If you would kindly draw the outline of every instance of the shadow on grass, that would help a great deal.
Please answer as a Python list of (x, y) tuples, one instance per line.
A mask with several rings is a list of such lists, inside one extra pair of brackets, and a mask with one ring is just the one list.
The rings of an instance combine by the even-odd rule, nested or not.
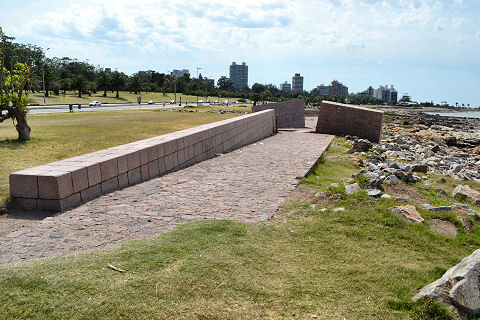
[(29, 144), (33, 142), (37, 142), (41, 140), (38, 138), (32, 138), (31, 140), (27, 141), (21, 141), (17, 139), (9, 138), (5, 138), (7, 139), (0, 139), (0, 148), (3, 147), (9, 148), (12, 149), (17, 149), (24, 146)]

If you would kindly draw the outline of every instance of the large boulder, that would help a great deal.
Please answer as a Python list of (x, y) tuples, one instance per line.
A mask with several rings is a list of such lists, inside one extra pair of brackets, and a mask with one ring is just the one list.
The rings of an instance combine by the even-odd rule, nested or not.
[(439, 279), (423, 288), (415, 295), (414, 300), (415, 301), (423, 297), (430, 297), (438, 299), (442, 302), (452, 307), (458, 314), (462, 318), (472, 317), (480, 314), (480, 248), (465, 258), (458, 264), (450, 269)]
[(467, 185), (457, 185), (455, 189), (453, 191), (453, 196), (455, 197), (466, 198), (467, 200), (475, 202), (476, 204), (480, 204), (480, 192), (472, 189)]

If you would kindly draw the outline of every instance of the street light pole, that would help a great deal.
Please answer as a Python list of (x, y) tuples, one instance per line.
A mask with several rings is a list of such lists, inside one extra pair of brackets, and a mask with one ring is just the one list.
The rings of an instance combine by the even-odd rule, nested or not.
[[(45, 62), (43, 62), (42, 67), (42, 79), (43, 87), (44, 109), (46, 106), (46, 96), (45, 85), (44, 70)], [(51, 48), (48, 48), (44, 51), (47, 51)]]
[(197, 81), (196, 96), (197, 104), (196, 104), (198, 108), (198, 93), (199, 79), (198, 70), (203, 68), (198, 67), (196, 68), (197, 72)]

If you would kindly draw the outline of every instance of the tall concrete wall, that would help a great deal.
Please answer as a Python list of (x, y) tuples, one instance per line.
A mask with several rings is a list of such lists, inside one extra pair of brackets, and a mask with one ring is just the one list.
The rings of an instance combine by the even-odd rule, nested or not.
[(367, 139), (373, 142), (380, 142), (383, 120), (383, 112), (381, 111), (365, 108), (357, 106), (338, 103), (323, 100), (320, 106), (316, 130), (317, 133), (321, 133), (337, 135), (349, 135), (356, 136)]
[(10, 193), (16, 203), (27, 209), (35, 209), (53, 211), (61, 211), (78, 205), (115, 190), (139, 183), (146, 180), (157, 177), (166, 173), (178, 170), (213, 157), (217, 154), (226, 152), (260, 140), (273, 134), (275, 126), (275, 114), (272, 109), (260, 112), (217, 122), (127, 144), (16, 172), (10, 175)]
[(252, 106), (252, 112), (256, 112), (264, 110), (271, 109), (275, 110), (275, 112), (277, 119), (277, 128), (305, 128), (305, 107), (304, 100), (300, 99), (295, 99), (277, 103), (271, 103), (259, 105)]

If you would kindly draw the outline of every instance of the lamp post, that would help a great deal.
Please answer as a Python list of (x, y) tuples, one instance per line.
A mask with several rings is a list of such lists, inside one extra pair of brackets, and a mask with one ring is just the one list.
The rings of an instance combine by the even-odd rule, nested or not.
[(196, 68), (197, 72), (197, 81), (196, 96), (197, 104), (196, 104), (198, 108), (198, 93), (199, 79), (198, 70), (203, 68), (199, 67), (198, 67)]
[[(44, 70), (45, 62), (43, 62), (42, 67), (42, 75), (43, 91), (43, 95), (44, 105), (44, 109), (46, 106), (46, 98), (45, 83)], [(51, 48), (48, 48), (44, 51), (47, 51)]]

